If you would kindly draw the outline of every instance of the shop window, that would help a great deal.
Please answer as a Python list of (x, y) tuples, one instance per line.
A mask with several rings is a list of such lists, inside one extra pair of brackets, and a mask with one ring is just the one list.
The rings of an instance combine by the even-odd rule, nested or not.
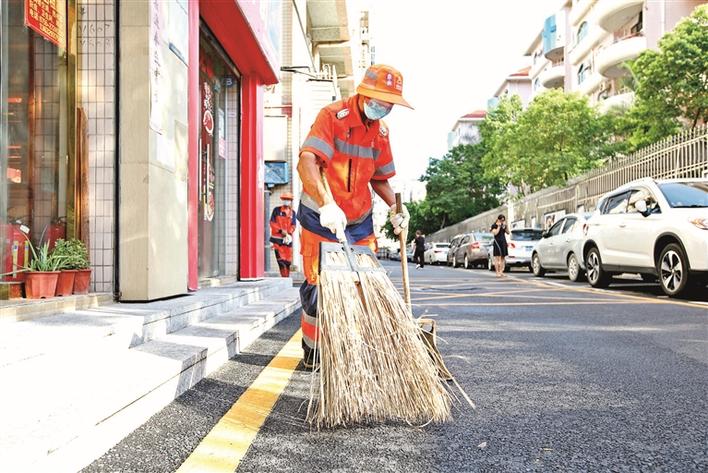
[[(0, 11), (0, 99), (3, 111), (0, 121), (0, 250), (3, 265), (0, 273), (4, 273), (15, 264), (24, 264), (29, 261), (22, 253), (24, 238), (19, 228), (29, 229), (29, 237), (35, 245), (66, 237), (66, 218), (71, 216), (71, 201), (68, 197), (71, 157), (69, 153), (69, 131), (73, 129), (71, 122), (73, 106), (69, 101), (69, 93), (73, 85), (67, 62), (67, 55), (60, 42), (45, 31), (40, 34), (26, 26), (25, 2), (21, 0), (4, 1)], [(67, 2), (57, 1), (58, 17), (66, 16)]]

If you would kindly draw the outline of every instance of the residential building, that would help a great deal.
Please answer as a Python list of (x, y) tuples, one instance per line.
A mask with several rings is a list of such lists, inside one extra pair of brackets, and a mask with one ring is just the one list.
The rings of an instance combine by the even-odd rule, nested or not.
[(460, 145), (477, 144), (481, 139), (479, 126), (486, 116), (487, 111), (481, 110), (476, 110), (461, 117), (457, 120), (452, 129), (448, 134), (448, 150)]
[(496, 91), (490, 103), (488, 103), (488, 108), (493, 108), (501, 97), (517, 95), (520, 99), (524, 108), (527, 106), (531, 99), (532, 93), (532, 88), (531, 79), (529, 75), (532, 66), (527, 66), (507, 76)]
[(691, 14), (697, 6), (707, 2), (703, 0), (569, 0), (563, 2), (559, 10), (547, 18), (540, 33), (536, 36), (525, 53), (532, 61), (530, 74), (533, 96), (549, 88), (562, 88), (568, 92), (578, 92), (589, 97), (592, 103), (598, 103), (603, 111), (615, 106), (626, 106), (633, 99), (627, 62), (633, 60), (646, 49), (656, 49), (662, 36), (673, 29), (681, 19)]

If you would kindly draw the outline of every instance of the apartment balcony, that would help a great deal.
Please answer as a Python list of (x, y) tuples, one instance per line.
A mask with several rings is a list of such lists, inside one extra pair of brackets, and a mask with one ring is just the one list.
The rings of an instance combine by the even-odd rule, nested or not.
[(558, 88), (564, 86), (565, 78), (565, 64), (561, 62), (551, 65), (539, 75), (539, 79), (544, 88)]
[(595, 91), (596, 91), (603, 82), (603, 78), (599, 73), (594, 72), (581, 83), (577, 87), (577, 91), (583, 95), (589, 96)]
[(596, 12), (598, 24), (606, 31), (612, 33), (616, 31), (623, 25), (629, 22), (635, 16), (641, 12), (644, 4), (644, 0), (600, 0), (596, 6)]
[(322, 64), (328, 64), (336, 66), (337, 76), (349, 76), (353, 75), (353, 60), (351, 44), (348, 42), (331, 44), (327, 43), (319, 45), (317, 49)]
[(307, 0), (307, 15), (310, 21), (309, 31), (312, 42), (316, 45), (322, 43), (335, 43), (347, 41), (350, 39), (346, 0)]
[(599, 101), (599, 110), (604, 113), (614, 108), (625, 108), (631, 105), (633, 101), (635, 96), (634, 92), (629, 91), (627, 92), (621, 93), (608, 97), (603, 100)]
[(637, 35), (621, 39), (599, 51), (596, 57), (596, 63), (598, 71), (606, 78), (616, 78), (626, 74), (625, 63), (634, 59), (647, 48), (646, 37)]

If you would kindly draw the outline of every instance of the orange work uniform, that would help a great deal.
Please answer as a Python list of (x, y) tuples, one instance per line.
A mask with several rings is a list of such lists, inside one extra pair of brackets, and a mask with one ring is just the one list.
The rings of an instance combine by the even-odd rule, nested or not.
[(292, 235), (296, 228), (296, 213), (290, 206), (285, 205), (274, 208), (271, 215), (270, 222), (270, 228), (271, 236), (269, 241), (273, 244), (274, 250), (280, 273), (282, 277), (289, 277), (290, 273), (290, 267), (292, 263), (292, 242), (286, 244), (283, 238), (287, 235)]
[[(316, 155), (325, 167), (325, 174), (335, 201), (347, 218), (345, 233), (349, 242), (353, 244), (370, 246), (375, 252), (376, 248), (372, 215), (372, 191), (370, 185), (371, 180), (387, 180), (396, 174), (391, 152), (387, 127), (380, 120), (370, 122), (368, 128), (361, 119), (356, 96), (336, 102), (322, 109), (301, 148), (301, 152), (308, 151)], [(298, 209), (298, 216), (301, 226), (301, 242), (305, 280), (300, 290), (303, 309), (302, 321), (303, 347), (307, 356), (314, 348), (318, 337), (317, 318), (317, 290), (319, 255), (319, 243), (323, 241), (337, 241), (336, 236), (328, 229), (321, 226), (319, 219), (319, 207), (315, 199), (304, 191)]]

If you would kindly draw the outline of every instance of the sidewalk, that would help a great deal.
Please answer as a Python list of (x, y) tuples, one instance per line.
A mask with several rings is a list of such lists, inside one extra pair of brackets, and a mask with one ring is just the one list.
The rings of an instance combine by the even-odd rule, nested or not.
[(297, 312), (300, 306), (298, 292), (290, 278), (269, 278), (256, 282), (236, 282), (223, 286), (205, 288), (191, 295), (150, 303), (123, 304), (113, 303), (46, 316), (32, 320), (0, 323), (0, 376), (4, 387), (0, 392), (0, 416), (2, 427), (0, 442), (0, 471), (76, 471), (89, 463), (252, 342), (279, 321)]

